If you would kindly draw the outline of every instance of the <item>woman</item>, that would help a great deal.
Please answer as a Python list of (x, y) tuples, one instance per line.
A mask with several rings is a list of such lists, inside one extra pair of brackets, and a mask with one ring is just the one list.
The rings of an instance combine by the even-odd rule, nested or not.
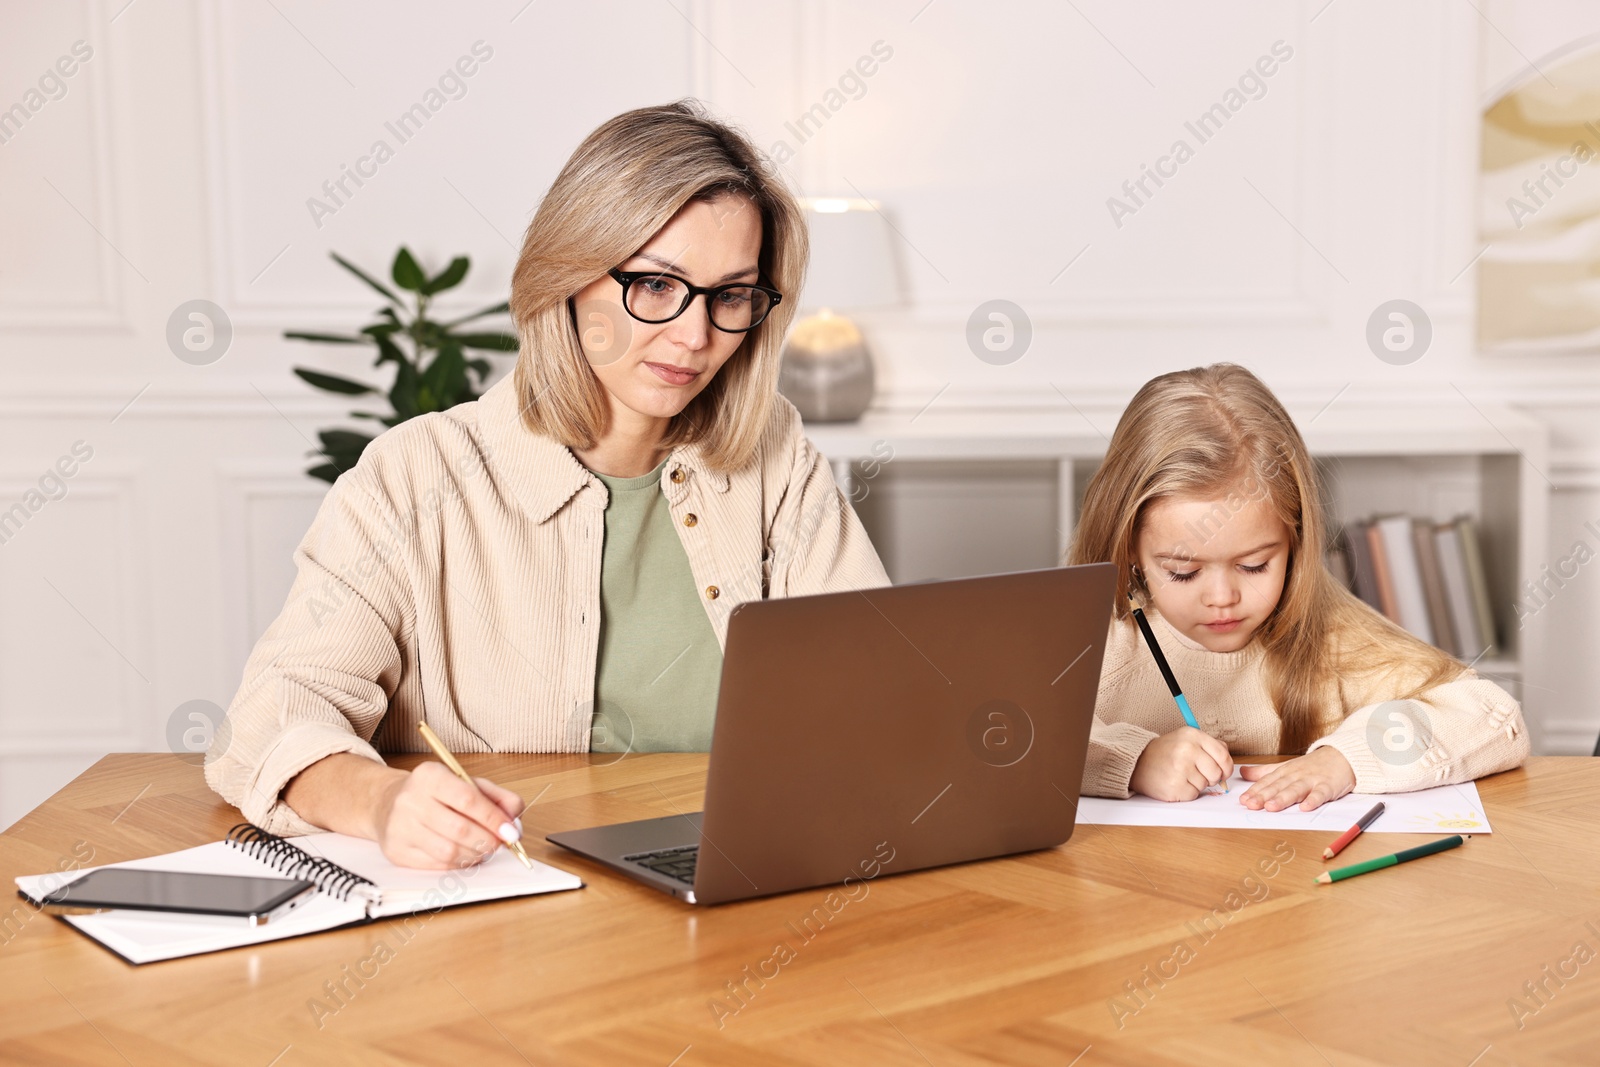
[(424, 718), (452, 751), (707, 750), (728, 616), (740, 601), (887, 585), (887, 575), (791, 405), (775, 393), (780, 347), (804, 273), (807, 247), (803, 218), (793, 198), (744, 136), (685, 102), (624, 113), (591, 133), (562, 170), (531, 222), (513, 277), (510, 307), (522, 344), (515, 372), (473, 402), (411, 420), (380, 436), (334, 485), (296, 554), (298, 573), (286, 606), (255, 647), (206, 780), (256, 824), (283, 834), (325, 828), (375, 839), (394, 863), (425, 868), (470, 865), (520, 834), (521, 798), (481, 778), (474, 790), (431, 759), (410, 772), (385, 767), (378, 751), (425, 751), (416, 726)]

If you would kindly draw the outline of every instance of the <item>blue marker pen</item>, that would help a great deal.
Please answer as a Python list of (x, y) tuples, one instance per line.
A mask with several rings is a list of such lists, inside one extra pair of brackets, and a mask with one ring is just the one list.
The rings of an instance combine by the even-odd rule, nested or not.
[[(1160, 647), (1149, 621), (1130, 592), (1129, 597), (1132, 606), (1132, 614), (1141, 631), (1159, 669), (1187, 725), (1197, 729), (1199, 725), (1180, 686), (1175, 677)], [(1224, 781), (1223, 788), (1224, 793), (1229, 791)]]

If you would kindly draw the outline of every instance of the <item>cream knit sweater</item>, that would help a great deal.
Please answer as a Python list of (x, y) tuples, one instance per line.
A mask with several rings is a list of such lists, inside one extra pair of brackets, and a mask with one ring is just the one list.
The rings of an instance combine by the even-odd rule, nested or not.
[[(1310, 747), (1335, 746), (1355, 770), (1357, 793), (1388, 793), (1462, 782), (1521, 765), (1530, 749), (1519, 703), (1497, 685), (1470, 672), (1427, 691), (1416, 700), (1384, 705), (1410, 687), (1392, 674), (1341, 677), (1338, 692), (1330, 692), (1323, 710), (1322, 737)], [(1083, 795), (1126, 798), (1135, 763), (1150, 740), (1185, 724), (1133, 619), (1111, 622), (1082, 787)], [(1281, 724), (1269, 696), (1260, 646), (1253, 643), (1234, 653), (1212, 653), (1183, 638), (1153, 610), (1146, 610), (1163, 650), (1203, 730), (1224, 742), (1235, 757), (1278, 753)]]

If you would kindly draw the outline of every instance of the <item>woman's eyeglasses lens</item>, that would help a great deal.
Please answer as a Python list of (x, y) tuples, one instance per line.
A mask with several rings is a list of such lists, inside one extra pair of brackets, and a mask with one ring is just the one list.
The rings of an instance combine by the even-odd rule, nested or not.
[[(673, 319), (685, 309), (689, 293), (685, 283), (675, 277), (664, 275), (637, 278), (628, 287), (626, 298), (627, 311), (641, 321), (656, 323)], [(706, 296), (711, 321), (724, 331), (744, 331), (752, 328), (762, 321), (771, 307), (771, 297), (764, 290), (751, 286), (730, 286)]]

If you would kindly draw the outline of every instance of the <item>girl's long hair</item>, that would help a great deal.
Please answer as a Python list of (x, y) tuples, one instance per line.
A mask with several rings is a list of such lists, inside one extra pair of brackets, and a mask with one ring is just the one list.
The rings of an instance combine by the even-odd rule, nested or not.
[[(1423, 642), (1362, 602), (1331, 575), (1323, 561), (1329, 537), (1319, 475), (1299, 432), (1278, 399), (1254, 374), (1239, 365), (1224, 363), (1158, 376), (1139, 389), (1116, 427), (1104, 462), (1087, 485), (1082, 514), (1067, 558), (1070, 564), (1111, 561), (1119, 573), (1114, 617), (1129, 620), (1128, 594), (1146, 592), (1136, 568), (1138, 537), (1150, 504), (1169, 497), (1224, 501), (1265, 500), (1289, 532), (1289, 556), (1282, 598), (1252, 637), (1262, 648), (1269, 691), (1281, 723), (1279, 752), (1300, 754), (1319, 736), (1325, 703), (1338, 698), (1340, 678), (1380, 672), (1394, 677), (1397, 700), (1412, 697), (1463, 672), (1462, 664)], [(1224, 523), (1233, 509), (1223, 505), (1217, 520)]]
[(710, 383), (671, 421), (662, 444), (669, 447), (697, 442), (708, 464), (720, 470), (738, 469), (753, 455), (774, 403), (782, 340), (794, 313), (808, 257), (807, 231), (801, 208), (780, 177), (743, 133), (713, 118), (693, 100), (624, 112), (596, 128), (575, 150), (544, 197), (526, 231), (511, 283), (510, 311), (521, 341), (515, 376), (522, 416), (529, 428), (579, 450), (592, 447), (606, 428), (609, 412), (602, 386), (585, 355), (567, 300), (636, 253), (687, 204), (732, 195), (747, 198), (760, 213), (763, 229), (759, 266), (763, 281), (786, 296), (758, 327), (750, 331)]

